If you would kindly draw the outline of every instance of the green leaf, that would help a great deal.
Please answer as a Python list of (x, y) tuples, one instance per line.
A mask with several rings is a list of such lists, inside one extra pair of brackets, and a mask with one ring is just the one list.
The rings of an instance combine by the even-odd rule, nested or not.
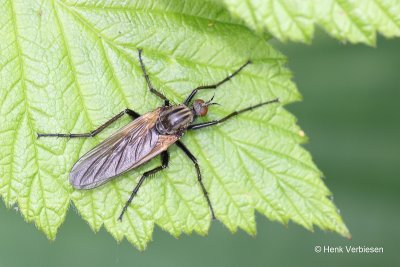
[(281, 41), (294, 41), (310, 43), (312, 39), (314, 30), (314, 24), (320, 25), (332, 36), (342, 41), (348, 41), (352, 43), (363, 43), (371, 45), (375, 45), (376, 39), (376, 30), (387, 37), (396, 37), (400, 36), (400, 0), (314, 0), (310, 1), (296, 0), (267, 0), (263, 1), (257, 0), (223, 0), (232, 13), (243, 20), (249, 27), (259, 32), (267, 31)]
[[(348, 231), (334, 205), (327, 197), (330, 193), (321, 179), (321, 173), (313, 163), (310, 154), (299, 145), (306, 140), (294, 117), (282, 107), (301, 98), (291, 79), (291, 74), (284, 68), (285, 58), (261, 38), (236, 22), (219, 4), (195, 1), (151, 1), (120, 2), (108, 1), (21, 1), (1, 0), (0, 5), (0, 126), (0, 193), (7, 206), (17, 205), (24, 218), (33, 223), (50, 238), (54, 239), (72, 200), (75, 208), (95, 232), (103, 226), (119, 241), (126, 238), (139, 249), (143, 250), (151, 239), (155, 223), (174, 236), (194, 232), (205, 236), (211, 224), (210, 212), (197, 181), (194, 165), (175, 146), (171, 147), (170, 168), (146, 180), (121, 222), (116, 219), (142, 173), (160, 164), (158, 158), (94, 190), (74, 190), (69, 183), (69, 171), (79, 157), (130, 120), (125, 118), (91, 140), (36, 138), (36, 132), (89, 132), (123, 109), (129, 107), (142, 114), (160, 106), (162, 102), (148, 91), (137, 58), (137, 48), (144, 48), (143, 56), (154, 85), (175, 103), (180, 103), (194, 87), (219, 81), (249, 59), (254, 62), (230, 82), (215, 90), (215, 99), (222, 106), (212, 106), (206, 120), (220, 118), (237, 109), (278, 97), (282, 102), (241, 115), (217, 127), (187, 133), (182, 139), (199, 160), (205, 184), (219, 220), (233, 232), (240, 228), (253, 236), (256, 232), (254, 210), (273, 220), (286, 224), (291, 220), (311, 230), (314, 225), (349, 237)], [(210, 99), (214, 92), (200, 92), (199, 97)]]

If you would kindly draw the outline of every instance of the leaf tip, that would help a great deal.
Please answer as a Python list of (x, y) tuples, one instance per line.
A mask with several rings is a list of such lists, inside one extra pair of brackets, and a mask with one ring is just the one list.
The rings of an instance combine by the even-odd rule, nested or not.
[(349, 240), (352, 240), (352, 236), (346, 225), (345, 225), (343, 221), (341, 224), (341, 227), (342, 229), (338, 231), (337, 232), (344, 237)]

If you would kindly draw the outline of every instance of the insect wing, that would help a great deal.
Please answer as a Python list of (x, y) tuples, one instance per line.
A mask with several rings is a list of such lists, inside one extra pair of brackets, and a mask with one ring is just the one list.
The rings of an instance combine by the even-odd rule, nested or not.
[(154, 127), (161, 109), (158, 109), (143, 115), (121, 129), (106, 139), (101, 143), (83, 156), (79, 160), (73, 167), (70, 173), (70, 182), (75, 188), (82, 189), (88, 189), (96, 187), (108, 181), (112, 178), (137, 166), (144, 162), (143, 159), (147, 158), (149, 154), (158, 143), (158, 135)]

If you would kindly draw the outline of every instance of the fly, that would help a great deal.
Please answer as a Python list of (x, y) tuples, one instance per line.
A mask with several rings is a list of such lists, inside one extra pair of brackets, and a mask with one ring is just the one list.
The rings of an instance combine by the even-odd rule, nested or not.
[(125, 109), (96, 129), (88, 133), (67, 134), (55, 133), (38, 133), (38, 138), (45, 137), (88, 138), (96, 135), (125, 114), (129, 115), (134, 120), (100, 143), (80, 158), (74, 165), (70, 173), (70, 184), (77, 189), (92, 189), (109, 181), (113, 178), (131, 170), (147, 162), (158, 155), (161, 155), (161, 165), (148, 171), (144, 172), (124, 206), (118, 218), (121, 221), (125, 212), (147, 177), (168, 167), (169, 159), (168, 148), (175, 143), (191, 161), (195, 167), (199, 184), (205, 199), (210, 209), (212, 218), (215, 219), (215, 213), (206, 188), (203, 183), (200, 168), (196, 158), (180, 139), (186, 131), (196, 130), (216, 125), (242, 113), (272, 103), (279, 102), (278, 98), (257, 104), (241, 110), (235, 111), (220, 119), (201, 123), (193, 123), (197, 117), (207, 115), (209, 106), (216, 104), (212, 102), (213, 98), (207, 102), (201, 99), (192, 100), (199, 90), (215, 89), (235, 76), (252, 61), (248, 61), (231, 74), (217, 83), (198, 87), (193, 90), (181, 105), (170, 105), (170, 101), (161, 93), (154, 88), (151, 82), (142, 59), (142, 50), (138, 49), (139, 62), (149, 90), (164, 101), (164, 105), (154, 110), (142, 115), (130, 109)]

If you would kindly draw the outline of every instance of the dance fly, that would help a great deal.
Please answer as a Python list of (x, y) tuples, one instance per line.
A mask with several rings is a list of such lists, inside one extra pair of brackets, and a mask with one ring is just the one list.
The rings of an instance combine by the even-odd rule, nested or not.
[(164, 105), (148, 113), (141, 115), (130, 109), (126, 109), (113, 117), (98, 128), (88, 133), (69, 134), (51, 133), (39, 133), (37, 137), (56, 137), (79, 138), (93, 137), (127, 113), (134, 120), (100, 143), (80, 158), (73, 167), (70, 173), (70, 184), (77, 189), (93, 189), (111, 180), (111, 179), (142, 165), (158, 155), (161, 155), (161, 165), (148, 171), (144, 172), (121, 211), (118, 219), (122, 220), (124, 214), (146, 178), (150, 175), (158, 172), (168, 167), (169, 159), (168, 148), (175, 143), (191, 161), (195, 167), (199, 184), (210, 210), (212, 218), (215, 219), (215, 213), (208, 192), (203, 183), (200, 169), (197, 159), (180, 140), (186, 131), (196, 130), (216, 125), (242, 113), (269, 104), (279, 102), (278, 98), (251, 106), (241, 110), (235, 111), (220, 119), (201, 123), (193, 123), (197, 117), (206, 116), (208, 112), (208, 107), (216, 103), (212, 102), (213, 98), (208, 101), (200, 99), (192, 100), (199, 90), (215, 89), (235, 76), (244, 68), (252, 62), (248, 61), (227, 77), (217, 83), (198, 87), (193, 90), (182, 104), (170, 105), (170, 101), (161, 93), (154, 88), (151, 82), (142, 59), (142, 50), (138, 49), (139, 62), (149, 90), (164, 101)]

